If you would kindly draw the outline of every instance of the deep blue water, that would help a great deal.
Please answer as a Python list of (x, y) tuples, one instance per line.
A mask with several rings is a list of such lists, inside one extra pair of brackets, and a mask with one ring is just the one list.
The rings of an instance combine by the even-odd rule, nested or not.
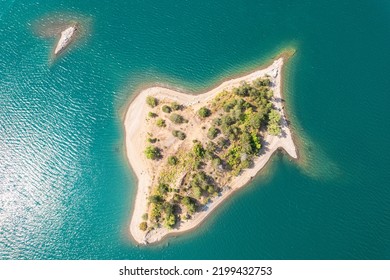
[[(387, 0), (367, 1), (298, 1), (278, 0), (213, 2), (209, 1), (50, 1), (0, 0), (0, 259), (390, 259), (390, 154), (388, 143), (390, 132), (388, 109), (390, 102), (390, 4)], [(295, 48), (297, 52), (287, 64), (284, 91), (290, 118), (298, 139), (302, 157), (298, 164), (278, 154), (256, 180), (221, 207), (195, 232), (169, 240), (158, 246), (138, 248), (132, 243), (127, 232), (135, 187), (135, 179), (125, 159), (122, 115), (132, 95), (146, 83), (165, 83), (196, 92), (211, 87), (223, 79), (252, 70), (268, 62), (285, 48)], [(37, 27), (53, 18), (60, 20), (77, 19), (86, 27), (84, 36), (54, 63), (49, 60), (54, 40), (37, 36)]]

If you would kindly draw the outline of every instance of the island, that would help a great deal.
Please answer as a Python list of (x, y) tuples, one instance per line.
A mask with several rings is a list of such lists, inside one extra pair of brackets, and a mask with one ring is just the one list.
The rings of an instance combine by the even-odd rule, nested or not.
[(282, 54), (267, 67), (244, 76), (226, 81), (208, 92), (196, 95), (183, 93), (164, 87), (152, 87), (142, 90), (130, 103), (124, 118), (126, 156), (137, 178), (138, 184), (130, 224), (130, 234), (138, 244), (149, 244), (158, 242), (170, 235), (175, 235), (195, 228), (203, 222), (210, 213), (233, 193), (247, 184), (266, 164), (275, 151), (281, 149), (294, 159), (299, 158), (286, 117), (282, 92), (282, 68), (288, 56)]
[(64, 51), (69, 45), (73, 40), (78, 30), (77, 24), (72, 24), (72, 25), (68, 27), (64, 30), (61, 33), (61, 35), (56, 45), (54, 52), (55, 55), (57, 55)]

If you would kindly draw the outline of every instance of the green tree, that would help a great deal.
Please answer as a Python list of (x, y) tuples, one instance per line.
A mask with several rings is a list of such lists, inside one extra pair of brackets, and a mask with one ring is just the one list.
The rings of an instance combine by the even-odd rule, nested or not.
[(201, 143), (197, 142), (196, 142), (193, 147), (193, 151), (196, 157), (203, 158), (205, 154), (205, 150), (202, 145)]
[(217, 144), (220, 149), (224, 149), (228, 147), (229, 147), (230, 144), (229, 140), (223, 137), (221, 137), (217, 139)]
[(212, 124), (215, 126), (219, 126), (223, 123), (222, 122), (221, 118), (215, 118), (214, 120), (213, 118)]
[(150, 143), (156, 143), (157, 142), (157, 138), (147, 138), (147, 141)]
[(157, 118), (156, 125), (159, 127), (166, 127), (166, 123), (165, 120), (164, 120), (160, 118), (158, 120)]
[(169, 190), (169, 185), (160, 182), (158, 185), (157, 189), (158, 193), (162, 196), (166, 194)]
[(222, 162), (220, 158), (219, 157), (215, 157), (212, 161), (212, 166), (213, 164), (214, 168), (218, 168), (221, 164)]
[(152, 112), (148, 112), (148, 117), (153, 118), (157, 117), (158, 115)]
[(268, 122), (267, 130), (270, 134), (275, 136), (280, 134), (281, 132), (280, 124), (281, 116), (277, 110), (272, 109), (269, 113), (268, 116), (269, 121)]
[(166, 216), (164, 226), (169, 229), (172, 229), (176, 223), (176, 216), (173, 214), (169, 214), (171, 215), (167, 215), (167, 218)]
[(152, 203), (157, 204), (161, 203), (163, 200), (162, 196), (160, 195), (153, 195), (149, 197), (149, 201)]
[(200, 187), (194, 186), (196, 187), (192, 187), (193, 195), (197, 198), (199, 199), (201, 197), (202, 193), (202, 189)]
[(279, 125), (275, 123), (269, 123), (267, 129), (268, 133), (275, 136), (280, 135), (281, 131), (281, 129)]
[(154, 160), (159, 158), (161, 157), (161, 153), (159, 148), (149, 145), (151, 146), (147, 146), (144, 152), (147, 158), (150, 159)]
[(211, 115), (211, 113), (210, 109), (206, 108), (207, 107), (203, 107), (198, 110), (198, 114), (201, 118), (205, 118)]
[(164, 112), (169, 114), (170, 112), (171, 114), (172, 109), (168, 106), (167, 105), (163, 105), (162, 110)]
[(175, 156), (169, 156), (168, 159), (168, 163), (173, 166), (174, 164), (175, 166), (178, 162), (178, 158)]
[(172, 102), (171, 105), (172, 109), (176, 111), (179, 110), (181, 110), (182, 106), (183, 105), (181, 105), (176, 102)]
[(152, 108), (157, 106), (158, 104), (158, 99), (154, 97), (150, 96), (147, 96), (146, 101), (147, 104), (152, 107)]
[(184, 122), (184, 118), (180, 115), (176, 113), (172, 113), (170, 116), (170, 120), (174, 123), (176, 124), (180, 124)]
[(271, 84), (271, 82), (269, 78), (259, 78), (257, 79), (253, 82), (254, 87), (255, 86), (258, 87), (262, 87), (264, 86), (269, 87)]
[(272, 109), (269, 113), (268, 115), (269, 121), (275, 123), (279, 123), (281, 119), (281, 117), (278, 111), (274, 109)]
[(183, 140), (186, 138), (186, 134), (184, 132), (177, 130), (173, 130), (172, 132), (173, 136), (177, 137), (178, 139)]
[(187, 196), (182, 199), (182, 203), (187, 209), (187, 210), (191, 215), (195, 213), (196, 211), (196, 206), (195, 202), (189, 197)]
[(220, 131), (218, 131), (220, 130), (214, 127), (210, 127), (207, 134), (208, 138), (212, 140), (216, 138)]
[(142, 231), (146, 231), (147, 229), (147, 222), (143, 221), (145, 222), (141, 222), (139, 225), (139, 229)]

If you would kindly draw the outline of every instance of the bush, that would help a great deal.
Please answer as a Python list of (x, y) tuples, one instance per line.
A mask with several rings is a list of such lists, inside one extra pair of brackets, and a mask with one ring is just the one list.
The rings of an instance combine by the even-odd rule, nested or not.
[(164, 120), (160, 118), (158, 119), (157, 119), (156, 123), (158, 127), (166, 127), (166, 124), (165, 120)]
[(214, 153), (217, 149), (217, 145), (213, 142), (212, 141), (208, 141), (206, 144), (206, 151), (210, 153)]
[(253, 83), (253, 85), (259, 87), (266, 86), (270, 86), (271, 84), (271, 82), (269, 78), (260, 78), (256, 79)]
[(144, 152), (147, 158), (150, 159), (154, 160), (159, 158), (161, 157), (161, 153), (159, 148), (152, 146), (147, 146)]
[(200, 158), (203, 158), (205, 154), (205, 151), (201, 143), (197, 142), (198, 143), (195, 143), (193, 147), (193, 151), (196, 156)]
[(228, 102), (223, 105), (223, 110), (226, 112), (230, 112), (230, 110), (234, 108), (237, 102), (237, 100), (235, 99), (233, 100)]
[(214, 120), (213, 118), (212, 124), (215, 126), (220, 126), (222, 124), (222, 120), (219, 118), (215, 118)]
[(278, 111), (273, 109), (270, 112), (268, 115), (268, 120), (269, 118), (267, 130), (270, 134), (275, 136), (280, 134), (281, 132), (280, 124), (281, 116)]
[(158, 115), (152, 112), (149, 112), (148, 115), (148, 117), (153, 118), (157, 117)]
[(220, 158), (219, 157), (215, 157), (212, 161), (212, 166), (213, 164), (214, 168), (216, 168), (220, 166), (222, 162)]
[(148, 219), (148, 215), (149, 214), (145, 213), (142, 215), (142, 219), (146, 221)]
[(183, 109), (182, 108), (182, 105), (181, 105), (176, 102), (172, 102), (171, 105), (172, 109), (176, 111), (179, 110)]
[(158, 104), (158, 99), (154, 97), (150, 96), (147, 96), (146, 101), (147, 104), (152, 107), (152, 108), (157, 106)]
[(182, 199), (182, 203), (187, 209), (190, 214), (191, 214), (195, 213), (196, 209), (196, 207), (195, 202), (189, 197), (187, 196)]
[(209, 129), (207, 134), (208, 138), (212, 140), (216, 138), (220, 131), (216, 128), (214, 127), (210, 127), (210, 129)]
[(152, 203), (156, 204), (160, 204), (163, 200), (162, 196), (158, 195), (153, 195), (149, 197), (149, 201)]
[(226, 115), (222, 117), (222, 125), (229, 126), (235, 123), (237, 121), (233, 118), (231, 117), (233, 116), (227, 115)]
[(186, 138), (186, 134), (184, 132), (177, 130), (173, 130), (172, 132), (173, 136), (177, 137), (178, 139), (183, 140)]
[(146, 231), (147, 229), (147, 222), (143, 221), (145, 222), (141, 222), (139, 225), (139, 229), (143, 231)]
[(170, 119), (173, 123), (178, 124), (180, 124), (184, 122), (184, 118), (180, 115), (176, 113), (172, 113), (174, 114), (171, 114)]
[(199, 199), (201, 197), (202, 193), (202, 189), (199, 187), (196, 186), (192, 188), (193, 194), (195, 197)]
[(168, 159), (168, 163), (171, 165), (176, 165), (178, 162), (178, 158), (175, 156), (169, 156)]
[(165, 105), (162, 107), (162, 111), (169, 114), (169, 112), (170, 114), (172, 110), (169, 106)]
[(281, 132), (280, 126), (278, 124), (272, 123), (270, 125), (269, 123), (267, 130), (269, 134), (276, 136), (280, 134)]
[(158, 192), (161, 195), (165, 195), (168, 191), (169, 193), (169, 185), (163, 183), (159, 183), (157, 188)]
[(229, 140), (223, 137), (221, 137), (217, 139), (217, 146), (221, 149), (227, 148), (230, 144)]
[(207, 108), (205, 107), (203, 107), (198, 110), (198, 114), (201, 118), (205, 118), (211, 115), (211, 111)]
[(176, 223), (176, 216), (174, 214), (170, 214), (169, 216), (168, 214), (165, 220), (164, 226), (169, 229), (172, 229), (173, 227)]

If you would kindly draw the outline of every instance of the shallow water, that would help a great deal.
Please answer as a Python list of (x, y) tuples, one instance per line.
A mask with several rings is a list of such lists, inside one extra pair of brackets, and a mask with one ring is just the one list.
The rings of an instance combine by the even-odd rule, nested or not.
[[(0, 1), (0, 194), (0, 259), (384, 259), (390, 258), (390, 191), (388, 187), (390, 154), (387, 144), (389, 132), (387, 106), (390, 102), (389, 89), (390, 5), (385, 1), (315, 1), (226, 1), (222, 4), (208, 1), (114, 1), (42, 1), (38, 4), (23, 0)], [(267, 169), (251, 184), (224, 205), (197, 231), (148, 248), (135, 246), (129, 238), (127, 230), (135, 189), (135, 179), (124, 156), (121, 116), (132, 93), (146, 83), (163, 83), (194, 91), (202, 91), (228, 77), (257, 68), (288, 47), (294, 47), (298, 52), (287, 65), (284, 89), (290, 117), (299, 140), (302, 157), (299, 165), (280, 155), (274, 157)], [(36, 35), (35, 25), (43, 20), (52, 17), (64, 20), (75, 18), (89, 23), (88, 33), (54, 63), (49, 62), (54, 39), (44, 39)]]

